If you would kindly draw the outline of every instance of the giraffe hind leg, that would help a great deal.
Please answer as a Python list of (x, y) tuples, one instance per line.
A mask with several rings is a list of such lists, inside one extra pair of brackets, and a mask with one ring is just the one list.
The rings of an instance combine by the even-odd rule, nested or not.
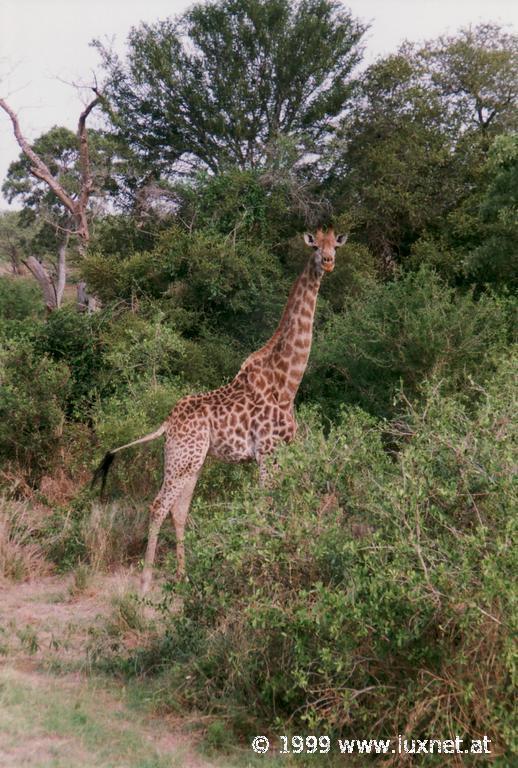
[(177, 573), (179, 577), (183, 577), (185, 573), (184, 530), (189, 505), (198, 475), (179, 477), (168, 483), (166, 491), (164, 485), (151, 506), (148, 539), (141, 581), (141, 594), (145, 594), (150, 587), (159, 533), (163, 523), (169, 512), (172, 512), (176, 531)]
[(148, 540), (141, 580), (141, 593), (145, 594), (150, 586), (159, 532), (168, 512), (172, 511), (177, 539), (177, 572), (182, 578), (185, 572), (184, 532), (188, 510), (196, 482), (207, 453), (209, 440), (207, 432), (198, 433), (173, 442), (166, 446), (164, 481), (161, 489), (151, 506)]
[(141, 578), (141, 594), (143, 595), (148, 591), (151, 581), (154, 561), (159, 532), (163, 522), (168, 513), (169, 506), (163, 492), (164, 488), (162, 487), (152, 504), (150, 510), (150, 519), (147, 545), (144, 562), (144, 566)]

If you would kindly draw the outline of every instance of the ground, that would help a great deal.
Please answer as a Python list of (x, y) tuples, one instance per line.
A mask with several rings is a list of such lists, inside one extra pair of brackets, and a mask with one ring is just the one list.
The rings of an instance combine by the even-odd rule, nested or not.
[(176, 768), (207, 768), (230, 765), (223, 758), (213, 759), (200, 753), (201, 734), (200, 723), (156, 714), (144, 697), (136, 694), (136, 689), (92, 672), (85, 651), (92, 634), (113, 613), (114, 599), (132, 589), (136, 575), (128, 571), (96, 577), (88, 586), (72, 575), (43, 577), (31, 582), (19, 584), (0, 583), (0, 768)]

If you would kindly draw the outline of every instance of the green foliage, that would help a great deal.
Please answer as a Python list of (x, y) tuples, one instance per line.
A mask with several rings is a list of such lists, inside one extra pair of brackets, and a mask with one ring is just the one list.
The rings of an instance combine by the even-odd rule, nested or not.
[(420, 394), (428, 377), (442, 377), (450, 391), (467, 391), (472, 375), (481, 380), (492, 370), (494, 358), (506, 345), (505, 308), (496, 300), (485, 296), (475, 303), (470, 295), (459, 295), (440, 280), (433, 272), (423, 269), (416, 273), (403, 274), (391, 283), (372, 284), (365, 292), (347, 302), (345, 311), (332, 317), (322, 330), (315, 342), (311, 365), (303, 389), (306, 396), (325, 404), (326, 413), (334, 418), (341, 403), (355, 403), (371, 413), (382, 416), (389, 416), (400, 410), (394, 398), (401, 383), (407, 397), (412, 400)]
[(479, 284), (492, 284), (499, 287), (505, 286), (516, 291), (518, 284), (518, 191), (518, 134), (498, 137), (493, 144), (489, 153), (486, 169), (490, 181), (481, 201), (479, 211), (481, 234), (481, 243), (466, 256), (464, 269), (468, 276)]
[(130, 303), (135, 297), (150, 296), (161, 296), (168, 288), (167, 276), (157, 254), (153, 252), (130, 252), (127, 256), (106, 258), (101, 252), (92, 251), (86, 258), (81, 261), (81, 273), (91, 290), (105, 302), (111, 302), (122, 299)]
[(494, 141), (484, 162), (478, 167), (471, 192), (449, 213), (442, 225), (435, 233), (426, 233), (412, 247), (412, 256), (408, 263), (414, 267), (423, 263), (435, 266), (450, 282), (460, 284), (475, 284), (480, 291), (489, 286), (501, 293), (509, 290), (516, 294), (517, 277), (518, 229), (516, 217), (518, 153), (516, 134), (498, 136)]
[(517, 129), (516, 100), (518, 96), (518, 84), (516, 78), (518, 63), (518, 36), (493, 23), (483, 23), (476, 26), (461, 29), (458, 34), (429, 42), (421, 51), (421, 56), (429, 69), (431, 84), (445, 99), (445, 112), (467, 129), (474, 128), (485, 133), (496, 133)]
[(272, 149), (265, 168), (242, 170), (238, 168), (230, 168), (215, 175), (200, 173), (188, 184), (184, 184), (176, 189), (181, 202), (180, 215), (183, 221), (191, 222), (196, 230), (205, 229), (217, 232), (234, 240), (252, 239), (260, 244), (276, 246), (282, 258), (279, 241), (284, 241), (303, 230), (305, 226), (315, 227), (329, 217), (329, 203), (323, 198), (315, 183), (301, 178), (294, 168), (296, 162), (295, 149), (290, 139), (286, 138)]
[(177, 372), (185, 350), (185, 343), (176, 331), (164, 322), (164, 313), (157, 313), (149, 319), (132, 313), (124, 313), (111, 323), (108, 331), (102, 335), (102, 342), (105, 349), (103, 357), (103, 374), (108, 380), (129, 383), (146, 377), (156, 386), (159, 379), (166, 378)]
[(387, 427), (358, 410), (348, 410), (326, 437), (314, 414), (306, 414), (298, 443), (278, 453), (278, 468), (267, 493), (248, 487), (224, 508), (195, 506), (204, 534), (189, 533), (189, 583), (181, 588), (185, 610), (167, 612), (169, 627), (161, 648), (161, 661), (177, 704), (217, 711), (222, 705), (254, 714), (261, 726), (287, 720), (303, 729), (348, 733), (349, 737), (378, 738), (404, 732), (411, 721), (413, 737), (489, 734), (496, 751), (512, 747), (512, 643), (509, 632), (515, 623), (513, 577), (518, 562), (511, 543), (516, 519), (508, 514), (516, 500), (511, 477), (513, 458), (516, 360), (505, 360), (482, 393), (477, 411), (470, 414), (456, 396), (445, 396), (437, 383), (428, 388), (422, 409), (408, 408), (403, 422), (389, 429), (398, 450), (392, 457), (383, 449)]
[[(31, 174), (31, 162), (22, 151), (18, 160), (10, 164), (2, 189), (9, 202), (17, 200), (22, 202), (27, 215), (32, 211), (33, 214), (44, 212), (52, 217), (56, 223), (68, 221), (69, 215), (62, 204), (44, 181)], [(47, 166), (54, 177), (58, 179), (65, 192), (73, 198), (79, 194), (80, 186), (79, 140), (75, 133), (62, 126), (55, 126), (35, 140), (32, 145), (33, 150)], [(95, 196), (107, 191), (113, 184), (111, 177), (111, 165), (116, 148), (110, 138), (97, 131), (88, 131), (89, 155), (92, 177), (92, 190)]]
[[(484, 167), (493, 139), (517, 128), (516, 85), (517, 38), (494, 25), (482, 24), (449, 37), (430, 41), (421, 48), (405, 43), (398, 52), (378, 61), (367, 69), (334, 142), (330, 144), (328, 155), (330, 170), (327, 185), (339, 209), (349, 209), (363, 240), (377, 257), (382, 268), (406, 260), (417, 240), (433, 235), (449, 239), (462, 225), (463, 214), (470, 212), (464, 228), (468, 236), (478, 229), (479, 210), (473, 211), (474, 198), (484, 186)], [(450, 259), (433, 259), (437, 267), (445, 265), (445, 276), (455, 276), (455, 266)], [(429, 256), (427, 250), (421, 253), (422, 258)]]
[(78, 313), (74, 308), (66, 306), (49, 314), (47, 322), (41, 328), (35, 342), (35, 347), (39, 353), (50, 357), (57, 362), (66, 364), (70, 372), (70, 382), (67, 414), (79, 417), (85, 413), (95, 396), (103, 363), (100, 340), (101, 316)]
[(258, 327), (271, 327), (281, 309), (277, 288), (282, 279), (278, 263), (262, 244), (256, 244), (247, 239), (237, 239), (206, 229), (189, 233), (177, 226), (161, 235), (158, 245), (151, 253), (137, 253), (121, 261), (94, 254), (85, 259), (82, 265), (82, 272), (89, 285), (105, 300), (124, 299), (129, 302), (134, 297), (160, 298), (164, 309), (177, 321), (191, 328), (204, 326), (208, 320), (222, 332), (232, 332), (239, 341), (248, 341)]
[[(68, 194), (77, 194), (79, 190), (79, 184), (77, 164), (78, 154), (78, 141), (76, 135), (67, 128), (55, 126), (49, 131), (43, 134), (33, 143), (32, 148), (42, 159), (47, 165), (51, 173), (56, 176), (60, 175), (60, 182)], [(10, 165), (2, 190), (10, 203), (19, 197), (30, 210), (42, 206), (46, 208), (61, 208), (61, 204), (45, 183), (30, 174), (31, 161), (21, 152), (19, 159)]]
[(331, 148), (332, 166), (329, 183), (340, 209), (349, 208), (362, 237), (379, 259), (385, 261), (403, 256), (414, 238), (424, 227), (433, 225), (456, 200), (458, 195), (458, 173), (455, 155), (451, 148), (452, 129), (444, 125), (442, 105), (438, 97), (426, 84), (423, 69), (411, 50), (403, 48), (399, 53), (380, 60), (367, 69), (352, 109), (347, 112), (340, 131)]
[(142, 155), (159, 167), (171, 164), (183, 155), (193, 157), (216, 172), (231, 163), (243, 168), (258, 167), (264, 160), (268, 145), (280, 134), (294, 134), (301, 149), (311, 147), (313, 141), (329, 131), (329, 119), (339, 113), (350, 91), (350, 73), (359, 58), (359, 44), (364, 28), (349, 12), (331, 0), (308, 0), (299, 4), (287, 0), (222, 0), (195, 5), (177, 19), (142, 25), (130, 33), (128, 61), (124, 63), (112, 52), (98, 44), (108, 76), (104, 91), (110, 100), (111, 116), (117, 131)]
[[(95, 410), (93, 415), (97, 437), (104, 451), (130, 442), (156, 429), (163, 422), (178, 400), (185, 393), (180, 382), (157, 384), (145, 378), (131, 384), (128, 391), (103, 399)], [(118, 456), (109, 480), (116, 487), (123, 484), (125, 493), (136, 497), (140, 497), (154, 493), (158, 490), (162, 468), (161, 459), (163, 448), (162, 441), (158, 440), (152, 444), (129, 449)]]
[(182, 362), (182, 370), (185, 379), (191, 382), (195, 386), (204, 389), (214, 389), (235, 376), (248, 352), (242, 345), (238, 343), (231, 331), (224, 333), (218, 330), (214, 331), (205, 326), (199, 329), (199, 334), (195, 339), (187, 341), (185, 355)]
[(36, 284), (33, 281), (17, 279), (12, 277), (2, 276), (0, 279), (0, 322), (5, 329), (4, 324), (6, 320), (9, 328), (9, 321), (21, 321), (29, 319), (36, 319), (44, 317), (44, 307), (40, 292)]
[(58, 438), (62, 431), (65, 415), (64, 411), (70, 385), (70, 373), (66, 364), (54, 362), (46, 356), (39, 357), (27, 340), (9, 341), (0, 352), (0, 454), (4, 460), (12, 460), (21, 464), (31, 477), (36, 477), (47, 467), (51, 465), (58, 445)]
[(91, 252), (124, 258), (137, 252), (150, 250), (154, 244), (157, 235), (160, 229), (157, 225), (157, 232), (153, 231), (152, 222), (146, 222), (145, 230), (141, 227), (134, 217), (122, 214), (102, 216), (94, 222), (90, 245)]

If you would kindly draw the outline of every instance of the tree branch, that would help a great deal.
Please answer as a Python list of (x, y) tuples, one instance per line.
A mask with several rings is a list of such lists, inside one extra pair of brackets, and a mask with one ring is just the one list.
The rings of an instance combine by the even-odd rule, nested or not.
[(7, 113), (11, 120), (13, 127), (15, 137), (22, 151), (30, 161), (32, 163), (31, 172), (36, 177), (45, 182), (63, 204), (73, 215), (77, 215), (76, 204), (59, 183), (53, 176), (49, 168), (33, 150), (26, 138), (22, 134), (17, 116), (4, 99), (0, 98), (0, 107)]
[(86, 120), (91, 111), (100, 103), (100, 97), (96, 95), (96, 98), (89, 103), (80, 115), (78, 123), (77, 135), (79, 144), (79, 158), (81, 178), (80, 192), (77, 204), (77, 214), (79, 221), (79, 228), (82, 233), (82, 239), (85, 244), (89, 242), (89, 229), (86, 214), (87, 206), (93, 187), (93, 181), (91, 172), (87, 131), (86, 126)]
[(37, 178), (46, 183), (51, 190), (73, 216), (77, 223), (76, 233), (85, 246), (89, 240), (89, 229), (87, 217), (87, 206), (93, 187), (93, 181), (91, 172), (86, 121), (90, 113), (101, 100), (100, 95), (96, 93), (96, 97), (85, 108), (80, 115), (78, 123), (77, 135), (79, 148), (79, 161), (81, 178), (80, 191), (77, 201), (73, 199), (65, 190), (52, 173), (46, 164), (32, 148), (27, 140), (22, 134), (17, 115), (2, 97), (0, 100), (0, 107), (7, 113), (11, 120), (15, 137), (22, 151), (29, 160), (31, 164), (30, 172)]

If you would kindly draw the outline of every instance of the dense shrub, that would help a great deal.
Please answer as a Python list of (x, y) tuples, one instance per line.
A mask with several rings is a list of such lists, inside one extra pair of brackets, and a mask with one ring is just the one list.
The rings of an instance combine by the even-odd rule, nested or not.
[(168, 276), (163, 267), (158, 254), (153, 251), (141, 251), (105, 256), (102, 252), (93, 251), (81, 262), (81, 274), (93, 292), (105, 302), (120, 301), (130, 302), (136, 298), (144, 296), (160, 296), (168, 289)]
[(57, 362), (66, 364), (70, 372), (70, 385), (67, 406), (68, 415), (79, 417), (84, 415), (99, 386), (99, 381), (102, 364), (102, 349), (100, 341), (100, 330), (103, 325), (103, 316), (78, 313), (74, 307), (65, 306), (50, 314), (46, 323), (41, 326), (35, 340), (35, 346), (38, 353), (49, 357)]
[(274, 245), (285, 241), (308, 226), (313, 227), (329, 218), (329, 202), (318, 192), (316, 183), (310, 184), (298, 175), (294, 167), (297, 161), (297, 148), (291, 138), (284, 136), (271, 143), (269, 149), (270, 158), (264, 168), (244, 169), (229, 167), (216, 175), (203, 173), (177, 189), (182, 221), (193, 221), (197, 229), (203, 228), (226, 236), (231, 235), (238, 238), (247, 237), (263, 244)]
[(4, 460), (9, 459), (20, 465), (34, 479), (46, 468), (51, 466), (59, 445), (59, 438), (62, 432), (65, 416), (65, 409), (70, 387), (70, 373), (66, 364), (53, 362), (49, 357), (37, 355), (28, 340), (8, 342), (0, 352), (0, 454)]
[(125, 259), (105, 258), (99, 254), (92, 254), (82, 264), (82, 272), (89, 285), (106, 301), (121, 299), (127, 302), (143, 297), (160, 299), (162, 307), (175, 321), (186, 327), (190, 335), (195, 334), (209, 320), (212, 327), (234, 335), (239, 340), (254, 338), (258, 327), (270, 327), (279, 315), (282, 300), (279, 296), (279, 287), (282, 283), (282, 275), (277, 261), (263, 244), (206, 229), (190, 232), (177, 226), (162, 234), (156, 248), (148, 253), (136, 253)]
[[(347, 410), (326, 437), (315, 414), (306, 414), (299, 441), (278, 455), (279, 468), (267, 493), (250, 486), (221, 508), (196, 502), (193, 514), (198, 530), (188, 536), (188, 584), (182, 587), (184, 610), (179, 616), (175, 607), (168, 616), (169, 629), (160, 648), (160, 664), (170, 677), (168, 697), (187, 706), (247, 713), (265, 726), (287, 720), (303, 729), (348, 733), (349, 737), (377, 738), (409, 732), (413, 737), (476, 738), (487, 733), (495, 753), (511, 748), (513, 739), (511, 702), (513, 657), (510, 629), (515, 624), (513, 575), (518, 565), (512, 543), (516, 519), (509, 513), (517, 499), (512, 487), (514, 387), (516, 361), (505, 361), (483, 391), (476, 414), (468, 412), (459, 397), (441, 394), (440, 383), (428, 387), (422, 408), (407, 408), (404, 424), (386, 425), (358, 410)], [(382, 447), (388, 429), (398, 449), (391, 455)]]
[[(145, 378), (131, 384), (128, 391), (111, 396), (99, 403), (93, 414), (96, 434), (103, 453), (107, 450), (130, 442), (156, 429), (162, 423), (184, 392), (180, 382), (160, 384)], [(133, 496), (140, 497), (156, 493), (160, 485), (162, 464), (163, 441), (159, 439), (155, 442), (132, 448), (120, 454), (110, 475), (111, 488), (119, 488), (123, 484), (124, 493)]]
[(44, 316), (44, 308), (41, 291), (35, 281), (31, 279), (23, 279), (4, 276), (0, 276), (0, 321), (23, 320), (30, 318), (38, 318)]
[(444, 284), (434, 272), (421, 268), (417, 273), (410, 272), (389, 283), (370, 283), (365, 291), (348, 302), (344, 311), (333, 316), (315, 340), (310, 369), (303, 385), (305, 395), (322, 403), (330, 416), (334, 417), (341, 403), (353, 403), (376, 415), (389, 416), (395, 412), (394, 396), (401, 382), (407, 396), (411, 399), (420, 394), (422, 386), (429, 376), (443, 378), (450, 391), (466, 389), (472, 376), (481, 380), (491, 371), (494, 358), (505, 346), (507, 339), (507, 308), (498, 300), (485, 296), (475, 303), (470, 294), (460, 295)]
[(130, 312), (125, 312), (114, 318), (101, 337), (103, 349), (103, 377), (106, 387), (110, 384), (119, 389), (143, 378), (148, 378), (155, 386), (161, 379), (174, 377), (182, 367), (181, 363), (185, 350), (185, 342), (172, 326), (164, 322), (164, 314), (155, 311), (150, 318)]

